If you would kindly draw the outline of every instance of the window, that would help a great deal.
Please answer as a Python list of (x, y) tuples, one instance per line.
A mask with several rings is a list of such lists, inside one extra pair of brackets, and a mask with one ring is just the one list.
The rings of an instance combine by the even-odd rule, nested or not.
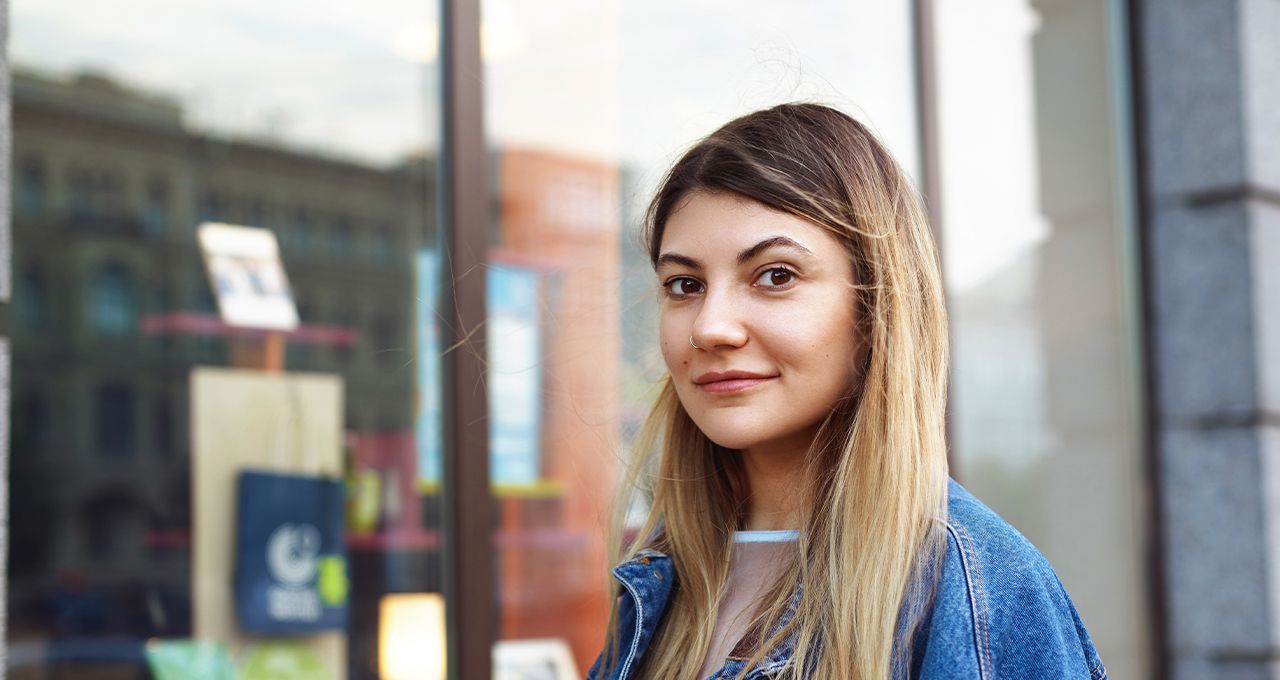
[(97, 387), (94, 396), (95, 430), (96, 448), (101, 455), (111, 457), (126, 457), (132, 455), (136, 446), (135, 397), (133, 390), (126, 385), (118, 383), (110, 383)]
[(153, 177), (147, 184), (144, 207), (142, 212), (141, 219), (145, 231), (150, 235), (159, 235), (164, 233), (168, 227), (169, 217), (169, 190), (167, 182), (162, 177)]
[(156, 454), (163, 456), (169, 454), (173, 448), (173, 410), (170, 400), (163, 396), (157, 396), (153, 404), (152, 416), (153, 426), (153, 448)]
[(32, 455), (42, 453), (46, 447), (47, 425), (47, 408), (43, 393), (33, 390), (19, 397), (13, 409), (13, 427), (11, 437), (13, 448), (18, 455)]
[(68, 191), (67, 210), (72, 219), (92, 216), (93, 206), (93, 183), (90, 173), (83, 168), (73, 167), (68, 172), (67, 185)]
[(214, 221), (221, 221), (227, 218), (227, 200), (221, 193), (215, 190), (207, 190), (197, 201), (197, 218), (192, 227), (193, 231), (200, 223)]
[[(9, 641), (32, 650), (16, 672), (34, 677), (150, 677), (139, 643), (153, 637), (223, 640), (235, 633), (235, 617), (218, 613), (233, 604), (232, 560), (194, 570), (191, 555), (211, 535), (228, 539), (213, 552), (234, 551), (235, 483), (203, 464), (269, 467), (295, 460), (303, 471), (344, 468), (366, 482), (360, 490), (360, 535), (348, 543), (349, 629), (314, 646), (329, 677), (368, 680), (396, 675), (378, 659), (382, 599), (389, 593), (440, 592), (444, 547), (415, 477), (417, 423), (438, 433), (439, 408), (407, 417), (419, 394), (408, 325), (418, 288), (407, 247), (432, 247), (433, 183), (439, 151), (438, 60), (427, 43), (439, 24), (436, 0), (315, 14), (304, 1), (263, 12), (255, 3), (202, 2), (198, 11), (157, 11), (153, 3), (124, 0), (90, 31), (76, 3), (21, 0), (11, 4), (10, 56), (20, 67), (11, 74), (15, 151), (12, 163), (14, 302), (8, 313), (15, 376), (10, 421), (20, 442), (45, 438), (44, 456), (24, 455), (35, 446), (14, 444), (9, 569), (3, 590), (15, 623)], [(329, 401), (329, 375), (317, 393), (309, 376), (229, 375), (234, 388), (201, 390), (190, 369), (248, 363), (249, 351), (229, 356), (246, 334), (222, 326), (195, 232), (204, 222), (226, 222), (276, 230), (291, 287), (303, 289), (302, 329), (288, 334), (287, 367), (341, 375), (345, 399)], [(398, 363), (377, 368), (342, 344), (353, 336), (331, 328), (367, 318), (372, 299), (401, 325)], [(421, 228), (414, 240), (406, 228), (402, 268), (372, 267), (365, 251), (365, 213)], [(211, 44), (229, 45), (250, 69), (230, 68), (191, 46), (192, 34)], [(344, 433), (355, 412), (400, 414), (384, 432), (374, 416)], [(318, 445), (294, 458), (294, 415), (302, 415), (305, 443)], [(422, 285), (435, 292), (441, 279), (433, 273)], [(425, 314), (418, 326), (432, 330), (436, 314)], [(23, 399), (37, 387), (44, 402)], [(216, 500), (202, 508), (192, 496)]]
[(285, 256), (305, 256), (310, 248), (310, 218), (305, 210), (296, 210), (293, 215), (287, 228), (286, 243), (282, 249)]
[(92, 278), (88, 297), (89, 303), (89, 319), (91, 328), (102, 335), (121, 336), (132, 334), (135, 330), (136, 322), (136, 297), (130, 273), (125, 267), (117, 264), (110, 264), (101, 268)]
[(128, 538), (129, 530), (135, 523), (137, 512), (134, 502), (129, 499), (116, 496), (107, 496), (89, 502), (85, 505), (83, 519), (86, 551), (92, 559), (105, 561), (115, 559)]
[(1123, 244), (1136, 237), (1127, 216), (1133, 201), (1121, 152), (1130, 142), (1124, 129), (1104, 122), (1127, 106), (1122, 80), (1130, 68), (1115, 36), (1124, 33), (1121, 3), (1084, 3), (1063, 12), (1033, 0), (992, 3), (941, 0), (932, 3), (936, 40), (940, 196), (943, 252), (953, 352), (950, 415), (955, 474), (983, 501), (1026, 535), (1047, 557), (1076, 604), (1112, 677), (1151, 677), (1148, 592), (1144, 587), (1146, 515), (1132, 495), (1145, 487), (1138, 358), (1133, 349), (1143, 321), (1127, 301), (1140, 298), (1129, 286), (1139, 280)]
[(33, 157), (28, 157), (21, 162), (18, 173), (19, 182), (17, 200), (17, 209), (20, 217), (37, 217), (44, 214), (46, 207), (47, 195), (46, 174), (44, 164), (40, 159)]
[(353, 251), (353, 237), (351, 224), (349, 219), (345, 217), (341, 217), (336, 220), (332, 233), (332, 254), (336, 259), (343, 260), (349, 259), (352, 255)]
[(372, 261), (379, 264), (389, 263), (391, 251), (390, 240), (386, 231), (380, 227), (370, 232), (368, 239), (368, 246), (369, 256)]
[(36, 332), (46, 330), (49, 322), (49, 307), (44, 272), (41, 267), (32, 265), (19, 273), (13, 296), (13, 312), (17, 328), (23, 331)]
[(97, 173), (95, 191), (95, 214), (104, 217), (122, 217), (126, 212), (126, 204), (125, 195), (126, 183), (123, 174), (116, 170), (103, 170)]

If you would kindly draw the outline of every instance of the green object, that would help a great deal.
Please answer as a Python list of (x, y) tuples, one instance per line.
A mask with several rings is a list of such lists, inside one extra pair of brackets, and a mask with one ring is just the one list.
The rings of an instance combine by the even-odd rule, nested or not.
[(320, 558), (318, 564), (317, 587), (318, 593), (323, 604), (328, 607), (337, 607), (346, 603), (349, 590), (349, 581), (346, 571), (346, 559), (340, 555), (328, 555)]
[(241, 680), (332, 680), (332, 677), (312, 650), (301, 644), (286, 642), (270, 642), (256, 645), (249, 651), (243, 661), (240, 676)]
[(350, 472), (346, 479), (346, 523), (349, 534), (359, 536), (370, 535), (376, 531), (381, 505), (381, 477), (376, 470), (365, 469)]
[(152, 674), (156, 680), (236, 680), (238, 676), (235, 666), (227, 649), (217, 642), (190, 640), (153, 640), (148, 642), (145, 648), (145, 655)]

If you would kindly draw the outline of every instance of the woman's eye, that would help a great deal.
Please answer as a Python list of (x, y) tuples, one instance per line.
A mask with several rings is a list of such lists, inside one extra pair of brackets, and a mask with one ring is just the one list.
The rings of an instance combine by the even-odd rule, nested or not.
[(795, 274), (790, 270), (783, 267), (774, 267), (762, 273), (757, 280), (757, 284), (772, 288), (779, 288), (784, 287), (792, 283), (795, 278)]
[(678, 277), (665, 282), (664, 287), (670, 296), (677, 298), (699, 293), (703, 290), (701, 283), (694, 279), (685, 277)]

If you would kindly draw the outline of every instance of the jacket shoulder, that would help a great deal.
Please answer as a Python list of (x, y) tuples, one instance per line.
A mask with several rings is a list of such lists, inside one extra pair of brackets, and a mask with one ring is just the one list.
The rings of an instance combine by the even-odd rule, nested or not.
[(1018, 531), (959, 484), (951, 480), (948, 493), (947, 546), (929, 638), (932, 656), (944, 657), (965, 656), (978, 667), (976, 677), (1039, 677), (1104, 679), (1107, 675), (1076, 609), (1052, 567), (1036, 547)]
[(949, 480), (947, 529), (951, 539), (967, 558), (993, 570), (998, 570), (1005, 576), (1007, 585), (1038, 585), (1047, 576), (1053, 576), (1053, 570), (1039, 550), (1015, 528), (954, 480)]

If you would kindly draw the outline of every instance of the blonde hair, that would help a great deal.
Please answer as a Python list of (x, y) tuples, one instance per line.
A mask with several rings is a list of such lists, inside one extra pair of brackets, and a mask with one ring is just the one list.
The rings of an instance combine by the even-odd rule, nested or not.
[[(870, 680), (902, 674), (910, 663), (910, 640), (930, 605), (943, 543), (948, 473), (944, 424), (948, 373), (948, 331), (936, 246), (917, 193), (894, 159), (864, 126), (843, 113), (819, 104), (785, 104), (733, 120), (691, 148), (670, 170), (649, 207), (644, 229), (652, 260), (656, 260), (666, 220), (691, 191), (730, 192), (815, 223), (837, 236), (850, 252), (859, 309), (857, 333), (864, 345), (857, 384), (824, 421), (806, 459), (806, 515), (800, 534), (798, 555), (763, 598), (751, 626), (760, 641), (743, 673), (760, 664), (768, 652), (790, 637), (795, 646), (789, 676)], [(707, 654), (728, 569), (733, 531), (743, 524), (745, 483), (740, 458), (706, 438), (682, 407), (669, 376), (637, 440), (615, 509), (611, 542), (622, 560), (649, 546), (671, 554), (677, 580), (659, 628), (642, 662), (639, 677), (655, 680), (681, 680), (692, 677)], [(649, 512), (631, 546), (623, 541), (623, 518), (637, 491), (649, 500)], [(619, 664), (618, 613), (614, 604), (606, 640), (604, 669)], [(795, 615), (775, 632), (791, 605)], [(622, 590), (612, 582), (615, 603)]]

